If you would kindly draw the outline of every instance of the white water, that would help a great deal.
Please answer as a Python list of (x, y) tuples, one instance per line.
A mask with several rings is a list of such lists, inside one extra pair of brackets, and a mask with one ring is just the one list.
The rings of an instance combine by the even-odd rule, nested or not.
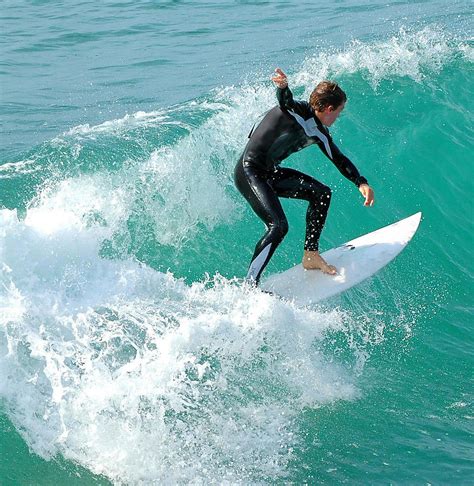
[[(354, 369), (328, 362), (318, 346), (328, 334), (347, 329), (349, 317), (340, 312), (299, 309), (263, 293), (256, 292), (216, 276), (212, 288), (205, 282), (188, 286), (171, 275), (156, 272), (133, 261), (108, 261), (99, 256), (100, 242), (110, 230), (104, 225), (93, 226), (78, 217), (79, 209), (68, 211), (69, 201), (63, 201), (56, 193), (29, 210), (26, 220), (20, 222), (13, 211), (1, 211), (1, 250), (2, 272), (0, 339), (0, 391), (6, 411), (33, 451), (47, 458), (59, 453), (113, 479), (127, 483), (190, 481), (205, 484), (223, 481), (260, 481), (267, 477), (284, 477), (297, 441), (297, 418), (304, 408), (357, 397)], [(119, 205), (110, 205), (115, 209), (106, 216), (110, 222), (121, 217)], [(100, 206), (100, 197), (90, 194), (88, 199)], [(358, 349), (353, 347), (354, 357), (358, 361)]]

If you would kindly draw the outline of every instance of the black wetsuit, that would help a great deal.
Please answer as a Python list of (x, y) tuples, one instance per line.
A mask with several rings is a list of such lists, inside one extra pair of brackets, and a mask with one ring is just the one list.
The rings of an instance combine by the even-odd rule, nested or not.
[(278, 197), (304, 199), (309, 202), (306, 218), (306, 227), (305, 250), (318, 250), (319, 238), (327, 216), (331, 195), (330, 188), (311, 177), (293, 169), (279, 167), (280, 162), (293, 153), (313, 144), (317, 144), (322, 151), (334, 164), (344, 176), (358, 186), (367, 182), (348, 158), (342, 154), (333, 141), (327, 129), (315, 115), (308, 102), (294, 100), (289, 87), (282, 89), (276, 88), (279, 105), (268, 111), (258, 125), (253, 128), (249, 135), (249, 141), (235, 169), (235, 182), (238, 189), (247, 200), (255, 212), (265, 223), (267, 230), (256, 246), (247, 275), (248, 280), (258, 283), (262, 272), (276, 249), (288, 231), (288, 223)]

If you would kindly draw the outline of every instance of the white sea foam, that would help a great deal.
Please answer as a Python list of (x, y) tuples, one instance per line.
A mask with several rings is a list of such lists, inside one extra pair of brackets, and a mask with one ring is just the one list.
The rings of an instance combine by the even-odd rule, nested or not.
[(169, 118), (168, 113), (165, 110), (159, 111), (146, 112), (140, 111), (133, 114), (128, 114), (119, 119), (111, 120), (106, 121), (97, 125), (92, 125), (87, 124), (79, 125), (68, 130), (59, 137), (60, 141), (65, 137), (69, 137), (73, 136), (80, 137), (95, 137), (101, 134), (112, 134), (119, 135), (138, 127), (160, 126), (164, 123), (177, 123)]
[(37, 172), (40, 168), (35, 166), (37, 160), (33, 159), (27, 159), (23, 160), (14, 162), (8, 162), (0, 165), (0, 179), (7, 179)]
[[(34, 452), (48, 458), (58, 453), (112, 479), (129, 484), (191, 481), (202, 484), (259, 482), (267, 478), (283, 478), (298, 438), (294, 420), (305, 407), (314, 407), (336, 400), (358, 397), (351, 370), (327, 361), (316, 345), (331, 331), (344, 329), (344, 315), (337, 311), (327, 312), (297, 308), (272, 297), (218, 277), (211, 288), (204, 282), (188, 286), (171, 275), (156, 272), (135, 262), (103, 260), (98, 254), (98, 243), (110, 229), (105, 225), (87, 225), (78, 215), (81, 210), (55, 194), (30, 210), (25, 221), (19, 222), (13, 211), (1, 211), (2, 308), (0, 328), (0, 391), (11, 418)], [(53, 219), (59, 206), (63, 225), (46, 225), (45, 213)], [(110, 221), (121, 216), (112, 211)]]
[(216, 99), (223, 101), (217, 104), (219, 110), (204, 123), (171, 147), (156, 149), (148, 160), (139, 167), (140, 177), (144, 184), (143, 202), (155, 224), (155, 239), (162, 244), (178, 246), (185, 239), (192, 238), (196, 233), (198, 224), (203, 225), (209, 231), (217, 225), (237, 220), (239, 215), (235, 201), (231, 196), (235, 191), (232, 180), (233, 169), (242, 148), (242, 143), (251, 127), (250, 121), (262, 111), (270, 100), (270, 91), (266, 89), (248, 89), (227, 88), (215, 92)]

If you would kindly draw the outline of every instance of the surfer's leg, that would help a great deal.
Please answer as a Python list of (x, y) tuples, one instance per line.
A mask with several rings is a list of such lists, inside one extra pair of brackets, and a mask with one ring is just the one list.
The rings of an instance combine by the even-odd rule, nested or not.
[(270, 179), (270, 183), (279, 197), (293, 198), (306, 200), (309, 202), (306, 215), (306, 234), (304, 248), (311, 251), (317, 251), (319, 247), (319, 239), (326, 220), (331, 198), (331, 189), (315, 179), (303, 173), (293, 169), (287, 168), (278, 168), (274, 173)]
[(257, 244), (249, 267), (246, 279), (253, 283), (258, 284), (261, 275), (277, 247), (288, 232), (288, 223), (282, 207), (277, 195), (272, 187), (268, 182), (267, 176), (259, 171), (251, 167), (243, 167), (241, 160), (237, 165), (235, 172), (235, 180), (236, 186), (249, 203), (253, 210), (263, 221), (267, 228), (266, 232)]
[(330, 188), (311, 177), (294, 169), (286, 168), (278, 168), (272, 176), (270, 183), (274, 188), (278, 196), (290, 198), (303, 199), (308, 201), (308, 207), (306, 215), (306, 232), (304, 248), (303, 266), (307, 269), (319, 269), (326, 273), (335, 274), (337, 270), (331, 265), (327, 264), (319, 254), (319, 241), (321, 233), (325, 223), (331, 199), (331, 192)]

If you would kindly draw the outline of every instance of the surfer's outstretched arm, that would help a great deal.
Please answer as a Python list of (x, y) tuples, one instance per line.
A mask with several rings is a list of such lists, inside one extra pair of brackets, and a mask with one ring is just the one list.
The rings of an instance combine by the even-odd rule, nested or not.
[(331, 153), (332, 157), (326, 154), (333, 163), (337, 168), (342, 175), (352, 182), (358, 187), (362, 184), (367, 184), (367, 181), (365, 177), (361, 176), (358, 170), (348, 157), (345, 156), (334, 143), (331, 139), (330, 142)]
[(292, 92), (288, 86), (288, 83), (286, 75), (279, 67), (275, 71), (276, 74), (272, 77), (273, 83), (277, 86), (277, 90), (276, 94), (279, 105), (280, 108), (286, 111), (293, 112), (300, 116), (305, 116), (310, 109), (308, 102), (300, 100), (295, 100)]
[(343, 176), (355, 184), (365, 199), (364, 206), (373, 206), (374, 202), (374, 191), (369, 185), (365, 177), (361, 176), (355, 165), (351, 162), (349, 158), (344, 155), (334, 143), (332, 140), (330, 140), (331, 156), (326, 153), (328, 157), (334, 164)]
[(292, 92), (291, 91), (288, 86), (284, 88), (277, 88), (277, 97), (279, 104), (280, 108), (282, 108), (286, 110), (293, 110), (295, 107), (295, 103)]
[(286, 74), (279, 68), (275, 68), (275, 73), (272, 79), (277, 88), (277, 97), (280, 108), (286, 109), (287, 110), (294, 109), (295, 103), (292, 93), (288, 86), (288, 82)]

